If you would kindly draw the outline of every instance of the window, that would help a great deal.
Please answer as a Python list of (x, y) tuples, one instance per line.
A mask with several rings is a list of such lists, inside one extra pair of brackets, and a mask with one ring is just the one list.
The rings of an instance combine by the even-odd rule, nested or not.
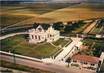
[(96, 64), (91, 64), (91, 66), (94, 66)]
[(52, 37), (52, 35), (49, 36)]
[(33, 40), (34, 38), (33, 34), (32, 36), (31, 34), (32, 38)]
[(38, 36), (38, 37), (40, 41), (40, 36)]
[(78, 62), (75, 60), (73, 60), (73, 62)]
[(84, 62), (84, 64), (87, 64), (87, 62)]
[(38, 28), (38, 29), (41, 33), (42, 29), (42, 28)]
[(81, 61), (80, 63), (82, 64), (85, 63)]
[(35, 34), (35, 39), (37, 39), (37, 36)]

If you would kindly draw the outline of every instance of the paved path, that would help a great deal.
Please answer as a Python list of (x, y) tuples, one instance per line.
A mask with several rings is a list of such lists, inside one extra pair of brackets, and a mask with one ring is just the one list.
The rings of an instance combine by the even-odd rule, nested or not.
[[(23, 58), (17, 57), (16, 58), (16, 63), (22, 65), (27, 66), (33, 68), (37, 68), (43, 70), (49, 71), (57, 73), (96, 73), (94, 72), (83, 70), (76, 69), (72, 68), (69, 68), (57, 65), (53, 64), (48, 64), (41, 62), (37, 62), (33, 60)], [(4, 54), (0, 54), (0, 58), (3, 60), (10, 62), (13, 62), (13, 56), (8, 55)]]
[(16, 35), (25, 34), (29, 34), (26, 32), (17, 32), (19, 33), (14, 33), (3, 36), (0, 37), (0, 40), (5, 39), (9, 37), (11, 37)]
[(71, 52), (71, 48), (72, 50), (73, 48), (77, 43), (78, 45), (78, 42), (82, 39), (80, 38), (72, 38), (71, 37), (72, 41), (67, 47), (64, 47), (62, 52), (57, 56), (56, 56), (55, 60), (59, 61), (65, 58), (66, 55), (67, 57), (67, 54)]

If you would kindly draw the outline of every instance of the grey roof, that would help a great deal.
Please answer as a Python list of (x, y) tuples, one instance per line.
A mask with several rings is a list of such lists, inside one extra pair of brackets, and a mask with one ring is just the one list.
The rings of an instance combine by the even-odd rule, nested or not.
[(51, 26), (48, 24), (42, 24), (34, 23), (33, 25), (34, 26), (32, 27), (36, 29), (40, 24), (44, 30), (46, 30)]

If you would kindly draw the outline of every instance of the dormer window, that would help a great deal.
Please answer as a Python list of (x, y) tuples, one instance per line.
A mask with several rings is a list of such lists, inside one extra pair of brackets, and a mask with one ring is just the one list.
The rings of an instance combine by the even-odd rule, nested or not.
[(36, 28), (36, 32), (37, 31), (41, 32), (43, 29), (41, 25), (40, 25)]
[(42, 29), (42, 28), (38, 28), (38, 29), (41, 33)]

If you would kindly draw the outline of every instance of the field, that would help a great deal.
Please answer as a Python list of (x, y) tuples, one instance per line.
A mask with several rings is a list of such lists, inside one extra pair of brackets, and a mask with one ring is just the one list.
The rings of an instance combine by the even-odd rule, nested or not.
[(0, 26), (2, 27), (2, 28), (10, 25), (15, 24), (24, 20), (31, 18), (30, 16), (26, 16), (22, 15), (21, 16), (17, 15), (3, 14), (0, 16), (1, 20)]
[[(104, 34), (104, 26), (100, 27), (95, 26), (89, 33), (92, 34)], [(99, 25), (100, 25), (100, 24), (99, 23)]]
[[(2, 11), (6, 11), (14, 13), (15, 12), (16, 13), (20, 12), (21, 13), (31, 13), (38, 14), (42, 14), (53, 11), (59, 9), (64, 8), (75, 4), (71, 3), (73, 4), (69, 3), (53, 3), (55, 4), (51, 3), (50, 4), (44, 3), (36, 3), (34, 4), (21, 4), (17, 5), (19, 4), (15, 5), (3, 6), (4, 5), (1, 6), (2, 10)], [(24, 12), (21, 12), (22, 11)]]
[[(12, 24), (12, 20), (13, 18), (13, 21), (16, 21), (20, 23), (17, 24), (17, 25), (32, 24), (35, 22), (44, 23), (50, 23), (60, 21), (66, 22), (67, 21), (82, 20), (86, 19), (97, 18), (104, 17), (104, 7), (103, 3), (102, 5), (96, 4), (98, 5), (94, 4), (94, 5), (87, 4), (73, 5), (71, 7), (69, 3), (69, 7), (66, 3), (65, 7), (63, 3), (63, 5), (56, 5), (58, 4), (54, 5), (55, 4), (51, 5), (51, 4), (49, 5), (45, 4), (37, 5), (39, 4), (35, 5), (34, 4), (32, 5), (28, 5), (12, 6), (2, 6), (1, 9), (2, 7), (2, 12), (0, 13), (0, 17), (5, 14), (3, 21), (6, 21), (1, 23), (5, 23), (0, 25), (0, 26), (7, 25), (5, 24), (11, 25), (15, 23), (13, 22)], [(21, 19), (21, 18), (31, 18), (25, 21), (23, 21), (24, 19)], [(9, 19), (7, 18), (12, 18), (10, 19), (8, 21), (5, 19)], [(19, 21), (20, 19), (22, 20), (20, 22)], [(19, 18), (17, 17), (21, 17)], [(6, 16), (7, 15), (9, 16)], [(17, 18), (14, 18), (15, 17)]]
[(50, 57), (51, 56), (59, 50), (60, 48), (55, 47), (48, 43), (42, 42), (44, 43), (36, 44), (29, 44), (27, 40), (26, 40), (24, 35), (20, 35), (16, 36), (2, 40), (1, 43), (2, 47), (1, 45), (1, 50), (9, 52), (10, 50), (12, 53), (12, 50), (15, 50), (15, 53), (27, 56), (39, 58)]
[(93, 34), (99, 34), (101, 29), (102, 28), (97, 28), (96, 26), (88, 33)]
[[(95, 18), (100, 17), (104, 17), (104, 8), (103, 10), (100, 6), (104, 7), (104, 5), (96, 5), (91, 6), (89, 5), (84, 4), (82, 5), (78, 5), (66, 8), (61, 9), (48, 13), (41, 15), (44, 17), (49, 17), (57, 19), (59, 21), (68, 21), (72, 20), (70, 21), (74, 20), (87, 19), (93, 18), (97, 17)], [(93, 11), (93, 8), (97, 8), (95, 11), (94, 9)], [(98, 8), (97, 7), (99, 6), (101, 8)], [(98, 11), (97, 9), (99, 9)]]
[(90, 24), (83, 32), (85, 34), (90, 32), (96, 25), (97, 21), (95, 21), (91, 23)]
[[(52, 18), (58, 21), (64, 21), (64, 22), (68, 21), (81, 20), (95, 18), (99, 18), (104, 17), (104, 9), (102, 8), (97, 8), (101, 6), (102, 7), (104, 7), (104, 5), (96, 5), (92, 6), (90, 5), (87, 7), (86, 3), (85, 5), (83, 4), (84, 5), (80, 5), (76, 6), (78, 5), (70, 7), (57, 10), (52, 12), (46, 13), (42, 15), (39, 16), (44, 17)], [(94, 7), (95, 10), (93, 10)]]
[[(41, 4), (28, 4), (30, 5), (26, 4), (16, 5), (11, 6), (13, 5), (9, 6), (1, 6), (0, 16), (2, 23), (0, 23), (0, 27), (5, 27), (9, 25), (14, 25), (12, 24), (16, 23), (18, 24), (15, 24), (19, 26), (20, 25), (29, 24), (33, 24), (35, 22), (45, 23), (49, 22), (53, 22), (54, 21), (52, 18), (52, 20), (49, 18), (43, 17), (39, 17), (39, 15), (49, 12), (62, 8), (66, 7), (72, 4), (43, 4), (39, 3)], [(28, 19), (30, 20), (25, 20)], [(20, 22), (18, 23), (16, 22)]]

